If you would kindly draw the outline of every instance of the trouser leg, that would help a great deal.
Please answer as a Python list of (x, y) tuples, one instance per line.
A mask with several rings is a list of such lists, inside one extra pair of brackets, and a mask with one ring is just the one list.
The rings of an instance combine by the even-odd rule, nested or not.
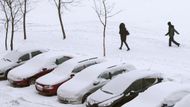
[(128, 50), (130, 50), (130, 49), (127, 43), (125, 42), (127, 41), (124, 42)]
[(179, 43), (174, 40), (174, 37), (170, 37), (170, 47), (172, 42), (176, 45), (179, 46)]
[(121, 44), (119, 49), (122, 49), (123, 43), (123, 41), (121, 41)]
[(171, 46), (172, 40), (171, 36), (169, 39), (169, 46)]
[(173, 43), (177, 45), (178, 47), (179, 45), (179, 43), (177, 42), (173, 39)]

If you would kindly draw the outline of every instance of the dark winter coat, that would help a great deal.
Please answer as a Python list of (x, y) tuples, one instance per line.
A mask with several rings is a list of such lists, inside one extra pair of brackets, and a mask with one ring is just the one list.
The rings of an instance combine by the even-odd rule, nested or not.
[(124, 27), (125, 28), (120, 28), (119, 35), (120, 33), (121, 41), (126, 41), (126, 36), (130, 34), (129, 33), (128, 30)]
[(169, 35), (171, 37), (172, 37), (176, 34), (175, 33), (179, 34), (177, 30), (176, 31), (173, 25), (170, 25), (168, 31), (168, 33), (167, 32), (166, 36)]

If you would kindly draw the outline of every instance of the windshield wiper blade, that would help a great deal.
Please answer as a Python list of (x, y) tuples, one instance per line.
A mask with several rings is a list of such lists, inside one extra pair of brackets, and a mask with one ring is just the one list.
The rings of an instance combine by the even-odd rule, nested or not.
[(114, 94), (108, 91), (104, 91), (106, 90), (101, 89), (103, 92), (113, 95)]

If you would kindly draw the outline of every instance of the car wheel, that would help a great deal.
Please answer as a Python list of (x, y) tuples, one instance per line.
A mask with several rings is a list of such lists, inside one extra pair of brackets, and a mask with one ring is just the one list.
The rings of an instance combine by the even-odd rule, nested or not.
[(88, 93), (84, 95), (82, 99), (82, 103), (84, 103), (86, 99), (91, 93)]
[(29, 85), (31, 85), (35, 84), (35, 80), (37, 80), (35, 78), (31, 78), (29, 82)]

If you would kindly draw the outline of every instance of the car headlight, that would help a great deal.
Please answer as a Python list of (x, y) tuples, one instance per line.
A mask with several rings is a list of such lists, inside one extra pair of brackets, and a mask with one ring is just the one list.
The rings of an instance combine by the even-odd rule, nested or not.
[(20, 77), (18, 77), (17, 76), (16, 81), (21, 81), (26, 80)]
[(44, 86), (45, 89), (53, 89), (53, 86)]

